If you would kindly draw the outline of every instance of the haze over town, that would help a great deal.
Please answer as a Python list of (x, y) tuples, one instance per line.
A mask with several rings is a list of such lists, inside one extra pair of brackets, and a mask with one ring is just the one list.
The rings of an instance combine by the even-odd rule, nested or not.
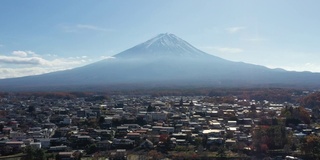
[(301, 2), (297, 1), (256, 1), (252, 0), (242, 1), (230, 1), (226, 2), (220, 1), (168, 1), (134, 1), (130, 2), (108, 1), (92, 1), (88, 2), (70, 1), (45, 2), (32, 0), (30, 1), (6, 1), (0, 2), (0, 17), (2, 21), (0, 28), (0, 78), (18, 77), (45, 73), (53, 71), (69, 69), (92, 63), (112, 56), (161, 33), (173, 33), (201, 50), (213, 55), (230, 60), (262, 65), (272, 68), (282, 68), (287, 70), (320, 72), (318, 40), (319, 34), (319, 25), (316, 19), (320, 12), (317, 7), (320, 2), (316, 1)]

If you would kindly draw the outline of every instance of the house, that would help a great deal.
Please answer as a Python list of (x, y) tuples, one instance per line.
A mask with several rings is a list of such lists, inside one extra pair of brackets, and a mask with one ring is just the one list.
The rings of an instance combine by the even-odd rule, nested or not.
[(220, 137), (209, 137), (207, 140), (207, 145), (209, 146), (215, 144), (223, 144), (224, 143), (224, 139)]
[(117, 149), (116, 151), (111, 153), (110, 158), (113, 159), (127, 159), (127, 154), (126, 149)]
[(237, 121), (227, 121), (227, 126), (232, 127), (236, 127), (237, 125)]
[(68, 117), (65, 117), (61, 123), (65, 125), (71, 125), (72, 123), (72, 118)]
[(137, 124), (124, 124), (120, 126), (123, 127), (128, 127), (128, 131), (129, 130), (131, 131), (136, 130), (141, 128), (141, 126)]
[(34, 139), (30, 138), (26, 139), (21, 140), (23, 141), (25, 145), (29, 145), (34, 142)]
[(140, 133), (127, 133), (127, 134), (126, 138), (136, 141), (136, 142), (140, 140), (141, 138), (141, 137)]
[(101, 141), (97, 143), (97, 147), (101, 150), (109, 150), (110, 149), (112, 145), (112, 141), (106, 140), (102, 141)]
[(78, 111), (77, 112), (77, 117), (85, 118), (86, 116), (86, 111), (82, 109)]
[(93, 140), (90, 136), (77, 136), (77, 142), (81, 144), (83, 143), (84, 144), (94, 141)]
[(50, 140), (49, 138), (42, 138), (40, 139), (36, 139), (36, 143), (37, 142), (41, 143), (41, 147), (44, 148), (50, 148), (51, 145)]
[(159, 131), (164, 131), (168, 134), (172, 134), (174, 131), (175, 130), (174, 127), (170, 127), (156, 126), (152, 126), (152, 131), (154, 134), (158, 134), (161, 132)]
[(127, 139), (119, 139), (115, 138), (114, 140), (113, 138), (112, 145), (113, 147), (117, 149), (131, 149), (133, 148), (135, 143), (134, 142), (133, 140)]
[(181, 139), (186, 140), (187, 138), (187, 134), (183, 133), (174, 133), (170, 136), (172, 137), (177, 139), (177, 140)]
[(118, 126), (116, 131), (116, 135), (114, 135), (118, 138), (126, 136), (129, 131), (128, 129), (130, 128), (127, 126)]
[(154, 147), (154, 145), (150, 140), (146, 139), (140, 144), (140, 148), (149, 149), (153, 149)]
[(209, 127), (212, 129), (221, 129), (222, 128), (221, 123), (216, 120), (211, 120), (213, 121), (209, 121)]
[(167, 119), (167, 113), (161, 112), (151, 112), (150, 114), (153, 121), (163, 121)]
[(6, 135), (7, 134), (11, 134), (9, 133), (13, 130), (12, 129), (11, 127), (5, 127), (2, 129), (2, 133)]
[(22, 142), (24, 141), (8, 141), (4, 143), (6, 144), (5, 145), (13, 148), (13, 150), (20, 151), (24, 148), (25, 148), (26, 145)]
[(39, 142), (32, 142), (29, 144), (32, 148), (37, 149), (41, 149), (42, 147), (41, 148), (41, 143)]
[(73, 156), (74, 152), (59, 152), (57, 155), (58, 159), (65, 160), (74, 160), (74, 154)]
[(221, 137), (225, 132), (225, 130), (223, 129), (211, 129), (207, 130), (203, 130), (202, 134), (205, 136), (211, 137), (209, 136), (217, 137)]
[(20, 141), (27, 138), (27, 135), (25, 133), (18, 131), (11, 131), (9, 136), (11, 140), (12, 139)]
[(60, 146), (54, 146), (50, 147), (48, 151), (51, 152), (61, 152), (66, 151), (67, 147), (66, 145), (62, 145)]
[(100, 137), (102, 141), (103, 140), (111, 140), (115, 135), (114, 131), (113, 130), (99, 129), (94, 129), (93, 133), (90, 135), (94, 138)]
[(236, 145), (236, 140), (231, 139), (227, 139), (225, 142), (226, 147), (229, 148), (230, 148)]

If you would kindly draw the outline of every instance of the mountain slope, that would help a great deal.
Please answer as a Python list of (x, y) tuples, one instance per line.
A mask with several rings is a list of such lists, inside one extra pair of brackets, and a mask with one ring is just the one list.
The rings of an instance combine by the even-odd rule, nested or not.
[(197, 49), (185, 41), (172, 34), (161, 34), (147, 41), (115, 55), (114, 58), (100, 61), (86, 66), (64, 71), (57, 72), (34, 76), (25, 77), (0, 80), (0, 89), (5, 90), (27, 90), (32, 89), (39, 90), (52, 89), (67, 90), (77, 88), (92, 87), (94, 86), (100, 88), (113, 86), (113, 88), (138, 87), (185, 86), (212, 86), (216, 87), (267, 86), (282, 86), (319, 87), (320, 74), (316, 73), (300, 72), (289, 72), (282, 70), (273, 70), (262, 66), (230, 61), (208, 54)]

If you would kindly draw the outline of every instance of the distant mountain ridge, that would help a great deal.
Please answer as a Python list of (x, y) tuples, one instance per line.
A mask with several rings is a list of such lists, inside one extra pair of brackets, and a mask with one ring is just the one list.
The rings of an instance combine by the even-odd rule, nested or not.
[(206, 53), (194, 47), (187, 42), (172, 34), (166, 33), (157, 36), (140, 44), (115, 55), (114, 58), (104, 60), (74, 69), (56, 72), (41, 75), (18, 78), (13, 78), (0, 80), (0, 89), (8, 91), (15, 90), (78, 90), (85, 89), (98, 90), (107, 89), (146, 88), (173, 87), (245, 87), (274, 86), (279, 87), (283, 86), (296, 87), (319, 87), (320, 73), (298, 72), (290, 72), (279, 69), (270, 69), (266, 67), (239, 62), (232, 62)]

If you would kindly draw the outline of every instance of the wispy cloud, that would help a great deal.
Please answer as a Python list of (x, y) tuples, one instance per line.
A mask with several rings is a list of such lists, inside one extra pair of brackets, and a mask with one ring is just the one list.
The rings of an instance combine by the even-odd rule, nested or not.
[(54, 54), (46, 54), (46, 56), (51, 57), (58, 57), (58, 55)]
[(0, 48), (5, 46), (4, 45), (4, 44), (0, 44)]
[(98, 31), (110, 31), (112, 30), (108, 29), (92, 25), (83, 24), (79, 24), (75, 26), (79, 29), (84, 29)]
[(260, 38), (247, 38), (243, 40), (253, 42), (260, 42), (265, 41), (268, 39)]
[(243, 49), (239, 48), (235, 48), (223, 47), (217, 47), (219, 48), (215, 48), (220, 52), (227, 53), (238, 53), (243, 52)]
[(100, 59), (114, 59), (116, 57), (108, 56), (101, 56)]
[(247, 28), (242, 26), (238, 26), (236, 27), (230, 27), (225, 29), (228, 33), (232, 33), (230, 34), (236, 33), (242, 30), (246, 29)]
[(209, 46), (205, 47), (201, 47), (202, 49), (207, 51), (209, 52), (213, 52), (228, 53), (239, 53), (245, 51), (241, 48), (225, 47), (216, 47)]
[(71, 25), (67, 25), (63, 24), (65, 25), (60, 25), (60, 29), (61, 28), (64, 30), (62, 31), (69, 32), (79, 32), (84, 30), (91, 31), (107, 32), (112, 31), (112, 29), (104, 28), (99, 26), (88, 24), (79, 24)]

